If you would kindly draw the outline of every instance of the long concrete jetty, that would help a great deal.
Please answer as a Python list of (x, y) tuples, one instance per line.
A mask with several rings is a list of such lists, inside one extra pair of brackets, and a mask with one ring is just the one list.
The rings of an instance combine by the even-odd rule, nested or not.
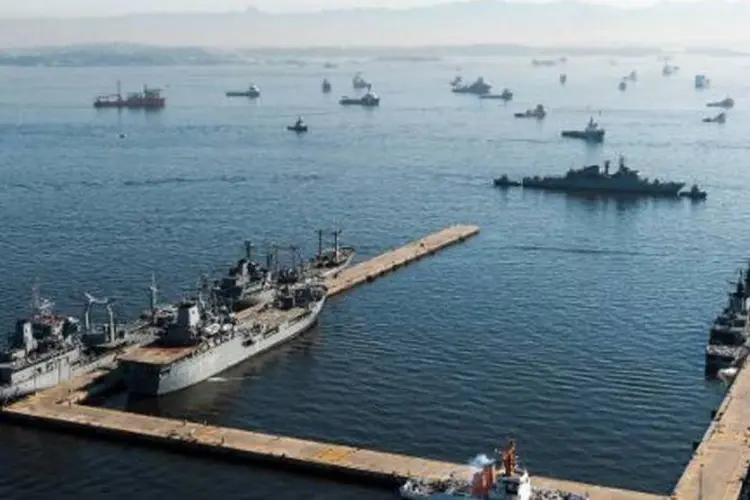
[(387, 273), (448, 247), (461, 242), (479, 233), (479, 227), (472, 225), (455, 225), (391, 251), (386, 252), (376, 257), (344, 270), (334, 277), (330, 278), (327, 282), (329, 296), (337, 295), (363, 283), (370, 282)]
[[(120, 411), (79, 405), (90, 386), (105, 372), (100, 372), (87, 375), (34, 395), (3, 409), (0, 416), (17, 423), (118, 440), (193, 454), (244, 461), (251, 464), (322, 475), (338, 480), (346, 480), (395, 488), (408, 478), (440, 479), (454, 474), (458, 477), (470, 477), (471, 471), (469, 466), (334, 444), (318, 442), (179, 420), (147, 416)], [(542, 477), (534, 475), (532, 481), (535, 487), (589, 495), (590, 500), (667, 500), (661, 496)]]

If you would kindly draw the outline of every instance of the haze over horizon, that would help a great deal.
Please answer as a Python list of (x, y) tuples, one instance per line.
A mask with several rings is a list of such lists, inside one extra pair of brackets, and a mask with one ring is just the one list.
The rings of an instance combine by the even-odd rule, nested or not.
[(375, 47), (492, 44), (609, 46), (614, 45), (701, 45), (741, 49), (750, 47), (750, 35), (746, 35), (746, 26), (750, 24), (750, 0), (677, 0), (663, 1), (635, 0), (365, 0), (163, 0), (157, 3), (150, 0), (133, 0), (126, 4), (109, 0), (35, 0), (26, 4), (0, 5), (0, 47), (13, 48), (80, 44), (135, 43), (172, 46), (196, 46), (229, 48), (264, 47), (371, 46)]
[[(481, 0), (160, 0), (156, 2), (149, 0), (131, 0), (126, 3), (110, 0), (68, 0), (64, 2), (57, 0), (34, 0), (34, 2), (0, 4), (0, 18), (53, 17), (101, 17), (153, 13), (216, 13), (239, 12), (253, 9), (271, 13), (306, 13), (326, 10), (385, 8), (401, 10), (455, 3), (474, 3)], [(665, 0), (577, 0), (581, 3), (598, 4), (621, 7), (644, 7), (665, 2)], [(517, 0), (511, 3), (555, 3), (554, 0)], [(669, 0), (665, 3), (694, 3), (702, 0)], [(748, 0), (733, 0), (737, 2), (744, 2)]]

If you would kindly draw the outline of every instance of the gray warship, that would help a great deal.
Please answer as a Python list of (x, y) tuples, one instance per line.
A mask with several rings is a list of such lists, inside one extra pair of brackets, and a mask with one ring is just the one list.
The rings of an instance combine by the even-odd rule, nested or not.
[(178, 305), (176, 317), (159, 332), (158, 339), (151, 344), (135, 349), (118, 359), (127, 389), (131, 393), (149, 396), (163, 395), (183, 389), (203, 381), (253, 356), (268, 350), (303, 333), (314, 325), (326, 302), (327, 290), (321, 281), (304, 275), (291, 284), (275, 284), (273, 298), (236, 315), (216, 299), (210, 286), (203, 286), (195, 298), (182, 300)]
[[(18, 320), (14, 332), (9, 336), (6, 348), (0, 352), (0, 402), (7, 402), (54, 386), (70, 379), (111, 364), (124, 348), (147, 343), (155, 338), (150, 323), (138, 323), (129, 327), (115, 324), (112, 299), (98, 299), (87, 293), (83, 326), (78, 318), (58, 314), (53, 311), (53, 303), (39, 295), (38, 287), (35, 287), (32, 302), (32, 312), (28, 317)], [(108, 322), (103, 325), (93, 325), (91, 319), (92, 308), (97, 305), (105, 307), (108, 314)]]
[(323, 278), (335, 277), (340, 272), (351, 264), (356, 252), (355, 248), (350, 246), (340, 246), (340, 237), (342, 230), (336, 229), (331, 232), (333, 239), (333, 246), (330, 248), (324, 248), (324, 230), (318, 230), (318, 252), (309, 262), (311, 271)]
[(224, 278), (214, 283), (214, 291), (216, 295), (227, 307), (236, 312), (258, 304), (260, 293), (269, 288), (272, 277), (270, 271), (272, 264), (272, 255), (270, 251), (266, 258), (266, 266), (262, 265), (253, 259), (253, 253), (254, 245), (249, 241), (245, 241), (245, 256), (232, 267)]
[[(705, 199), (705, 192), (701, 191), (695, 186), (689, 191), (680, 193), (686, 184), (682, 182), (662, 182), (657, 179), (651, 180), (641, 177), (637, 170), (630, 169), (625, 164), (624, 157), (620, 156), (618, 170), (613, 173), (610, 172), (610, 162), (605, 160), (603, 169), (598, 165), (587, 166), (580, 169), (570, 169), (564, 176), (524, 177), (521, 182), (523, 188), (557, 191), (602, 194), (614, 194), (636, 196), (665, 197), (674, 197), (683, 196), (695, 199)], [(510, 187), (518, 184), (504, 176), (494, 180), (494, 186), (499, 187)]]

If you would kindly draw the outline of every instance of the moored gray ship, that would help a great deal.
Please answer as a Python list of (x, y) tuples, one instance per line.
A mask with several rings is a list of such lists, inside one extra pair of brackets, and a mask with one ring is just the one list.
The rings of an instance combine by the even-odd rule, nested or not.
[(176, 318), (161, 330), (159, 337), (154, 343), (137, 349), (120, 358), (120, 365), (128, 391), (132, 393), (153, 396), (175, 392), (203, 381), (253, 356), (268, 350), (303, 333), (314, 325), (326, 302), (327, 290), (320, 280), (303, 279), (293, 284), (279, 284), (272, 299), (236, 315), (218, 302), (212, 295), (210, 287), (206, 287), (193, 299), (181, 301), (178, 306)]
[(311, 270), (319, 275), (323, 278), (334, 277), (340, 272), (351, 264), (356, 252), (355, 248), (350, 246), (341, 246), (340, 241), (341, 229), (332, 230), (333, 242), (332, 248), (324, 248), (323, 236), (324, 230), (318, 230), (318, 253), (309, 261)]
[[(31, 315), (17, 321), (15, 331), (10, 335), (6, 348), (0, 352), (0, 402), (12, 400), (51, 387), (98, 368), (110, 365), (124, 348), (150, 342), (154, 339), (151, 323), (139, 323), (130, 326), (116, 325), (111, 299), (98, 299), (88, 294), (84, 315), (84, 325), (76, 318), (55, 313), (52, 302), (39, 296), (38, 289), (35, 288)], [(108, 314), (108, 322), (103, 325), (92, 325), (91, 312), (94, 305), (104, 306)]]

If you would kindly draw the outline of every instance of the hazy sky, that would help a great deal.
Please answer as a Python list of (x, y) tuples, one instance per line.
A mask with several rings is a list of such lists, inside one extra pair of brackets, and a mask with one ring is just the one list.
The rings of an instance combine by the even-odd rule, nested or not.
[[(58, 17), (114, 15), (137, 12), (172, 11), (238, 11), (251, 6), (265, 11), (277, 12), (306, 11), (333, 8), (378, 7), (403, 8), (453, 2), (462, 0), (126, 0), (29, 0), (25, 2), (14, 0), (0, 0), (0, 17), (24, 17), (33, 16)], [(628, 5), (654, 4), (654, 0), (588, 0), (597, 3)], [(519, 0), (523, 1), (541, 1), (539, 0)]]

